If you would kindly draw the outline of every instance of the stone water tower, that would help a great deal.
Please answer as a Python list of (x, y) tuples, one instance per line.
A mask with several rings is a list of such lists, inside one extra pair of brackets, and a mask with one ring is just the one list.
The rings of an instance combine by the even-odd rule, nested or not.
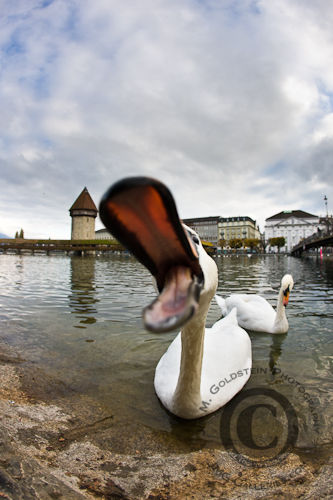
[(73, 204), (69, 210), (72, 219), (71, 240), (91, 240), (95, 239), (95, 221), (98, 211), (86, 187), (85, 187)]

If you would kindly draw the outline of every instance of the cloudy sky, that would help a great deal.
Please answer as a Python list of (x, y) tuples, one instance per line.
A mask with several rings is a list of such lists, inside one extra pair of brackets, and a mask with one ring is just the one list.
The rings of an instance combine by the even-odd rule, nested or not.
[(257, 220), (263, 230), (264, 219), (284, 209), (302, 209), (318, 215), (326, 213), (323, 198), (327, 194), (330, 212), (333, 200), (333, 2), (328, 0), (0, 0), (0, 232), (12, 237), (22, 227), (27, 238), (70, 238), (70, 220), (68, 210), (85, 185), (97, 204), (108, 186), (125, 175), (152, 175), (165, 182), (174, 194), (181, 217), (248, 215)]

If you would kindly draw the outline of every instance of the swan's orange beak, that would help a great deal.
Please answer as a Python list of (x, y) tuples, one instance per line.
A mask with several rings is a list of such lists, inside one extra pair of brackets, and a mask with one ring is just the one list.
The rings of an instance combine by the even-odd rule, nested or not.
[(100, 204), (100, 216), (103, 223), (110, 231), (151, 273), (155, 277), (160, 294), (158, 298), (148, 307), (144, 311), (144, 320), (146, 328), (155, 332), (169, 331), (182, 325), (193, 315), (197, 307), (200, 293), (203, 283), (203, 275), (199, 262), (198, 253), (194, 244), (187, 234), (179, 219), (175, 203), (170, 191), (161, 183), (157, 180), (145, 177), (124, 178), (112, 186), (104, 195)]
[(283, 305), (286, 307), (288, 305), (290, 292), (288, 291), (290, 290), (286, 291), (285, 290), (283, 297)]

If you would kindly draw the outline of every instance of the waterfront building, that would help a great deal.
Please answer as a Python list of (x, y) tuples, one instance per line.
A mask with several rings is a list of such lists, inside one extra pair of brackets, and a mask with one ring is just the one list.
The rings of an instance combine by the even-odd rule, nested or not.
[(333, 216), (328, 214), (324, 217), (319, 217), (319, 221), (320, 229), (327, 233), (333, 233)]
[(217, 246), (220, 239), (226, 240), (227, 244), (230, 239), (261, 239), (261, 235), (255, 220), (247, 216), (226, 217), (216, 216), (212, 216), (210, 217), (195, 218), (189, 219), (184, 219), (183, 222), (197, 232), (202, 240), (208, 241)]
[(301, 210), (285, 210), (270, 217), (265, 220), (265, 237), (266, 243), (268, 246), (266, 250), (276, 252), (278, 248), (269, 246), (269, 238), (284, 237), (286, 242), (285, 246), (281, 247), (281, 251), (289, 252), (294, 245), (298, 244), (303, 239), (313, 234), (319, 230), (323, 230), (323, 225), (320, 221), (319, 217)]
[(91, 240), (95, 239), (95, 221), (98, 211), (95, 204), (90, 195), (86, 187), (85, 187), (73, 204), (69, 210), (72, 219), (71, 236), (71, 240)]
[(218, 225), (220, 218), (219, 216), (207, 216), (209, 217), (193, 218), (187, 219), (183, 219), (184, 224), (185, 224), (194, 230), (198, 233), (201, 240), (207, 241), (211, 243), (216, 246), (219, 238)]
[(261, 236), (259, 228), (256, 223), (256, 221), (251, 218), (247, 216), (238, 216), (236, 217), (221, 217), (219, 223), (219, 239), (223, 239), (227, 242), (232, 239), (256, 239), (260, 240)]
[(95, 239), (101, 240), (105, 239), (106, 240), (114, 239), (114, 238), (110, 232), (105, 228), (101, 228), (103, 229), (96, 230), (95, 233)]

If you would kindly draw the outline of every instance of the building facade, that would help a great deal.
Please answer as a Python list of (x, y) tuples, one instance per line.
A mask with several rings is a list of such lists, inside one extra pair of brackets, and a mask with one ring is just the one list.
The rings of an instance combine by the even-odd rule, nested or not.
[(214, 216), (210, 217), (204, 217), (200, 218), (184, 219), (183, 222), (197, 232), (202, 240), (211, 242), (213, 245), (218, 246), (219, 239), (225, 240), (228, 246), (228, 241), (232, 239), (261, 239), (261, 235), (258, 226), (256, 225), (256, 221), (247, 216), (227, 217)]
[(285, 246), (281, 247), (281, 251), (290, 252), (291, 249), (303, 239), (313, 234), (319, 230), (323, 229), (318, 216), (306, 212), (301, 210), (286, 210), (267, 218), (265, 222), (265, 238), (267, 251), (277, 252), (277, 247), (270, 247), (269, 242), (270, 238), (280, 237), (284, 237), (286, 242)]
[(72, 218), (71, 237), (72, 240), (91, 240), (95, 239), (95, 221), (98, 211), (86, 187), (85, 187), (73, 204), (69, 210), (70, 214)]
[(110, 232), (105, 228), (94, 231), (96, 232), (95, 233), (95, 239), (102, 240), (107, 240), (114, 239), (114, 238)]
[(260, 232), (255, 220), (247, 216), (239, 216), (233, 217), (220, 218), (219, 227), (219, 239), (225, 240), (227, 242), (232, 239), (256, 239), (260, 240), (261, 236)]
[(211, 243), (216, 246), (219, 238), (218, 225), (220, 218), (219, 216), (212, 216), (208, 217), (195, 218), (187, 219), (183, 219), (184, 224), (190, 227), (194, 230), (199, 234), (201, 240), (207, 241)]

